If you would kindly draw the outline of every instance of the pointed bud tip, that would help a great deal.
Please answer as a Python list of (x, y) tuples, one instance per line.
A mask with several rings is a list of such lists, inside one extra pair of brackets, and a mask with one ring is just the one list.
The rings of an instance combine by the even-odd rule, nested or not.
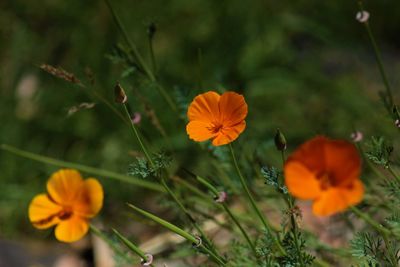
[(275, 145), (277, 149), (277, 150), (282, 151), (286, 149), (287, 145), (286, 139), (282, 132), (281, 132), (279, 128), (278, 128), (275, 135), (274, 139)]
[(123, 104), (127, 102), (127, 95), (126, 95), (124, 90), (119, 83), (118, 81), (115, 87), (114, 86), (115, 101), (116, 103)]

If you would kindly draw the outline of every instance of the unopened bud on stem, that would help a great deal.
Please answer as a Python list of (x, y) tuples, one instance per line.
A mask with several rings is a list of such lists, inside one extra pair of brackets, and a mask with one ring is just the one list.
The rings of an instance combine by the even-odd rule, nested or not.
[(153, 38), (155, 34), (157, 29), (155, 23), (153, 22), (151, 23), (150, 23), (147, 29), (147, 32), (150, 39), (152, 39)]
[(115, 102), (121, 104), (125, 104), (127, 101), (127, 95), (126, 95), (124, 90), (120, 85), (118, 82), (114, 88), (115, 100)]
[(287, 145), (287, 143), (285, 137), (281, 131), (279, 130), (281, 129), (277, 129), (274, 139), (275, 145), (277, 149), (277, 150), (282, 151), (286, 149)]

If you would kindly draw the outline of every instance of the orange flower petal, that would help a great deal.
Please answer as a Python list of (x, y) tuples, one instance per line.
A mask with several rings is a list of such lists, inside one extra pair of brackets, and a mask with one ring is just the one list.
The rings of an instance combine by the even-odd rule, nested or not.
[(73, 211), (84, 217), (88, 218), (93, 217), (99, 212), (102, 207), (103, 203), (103, 189), (101, 185), (96, 178), (89, 178), (84, 181), (82, 189), (73, 207)]
[(296, 160), (303, 163), (305, 167), (313, 172), (317, 173), (324, 170), (325, 168), (324, 160), (325, 152), (324, 146), (328, 139), (322, 136), (318, 136), (301, 145), (287, 160)]
[(302, 199), (314, 199), (318, 197), (321, 193), (320, 183), (312, 172), (301, 163), (294, 160), (290, 160), (285, 163), (284, 169), (285, 183), (290, 193), (296, 197)]
[(335, 179), (339, 184), (343, 183), (347, 183), (359, 178), (361, 170), (361, 160), (359, 154), (357, 150), (353, 144), (346, 141), (338, 140), (328, 140), (330, 141), (325, 143), (325, 163), (326, 169), (330, 171), (334, 175)]
[(364, 193), (364, 188), (362, 183), (359, 179), (355, 180), (349, 185), (345, 187), (332, 187), (322, 193), (320, 197), (314, 201), (313, 206), (313, 214), (321, 216), (328, 216), (345, 210), (350, 206), (355, 205), (361, 201)]
[(57, 226), (55, 230), (55, 235), (58, 240), (64, 242), (73, 242), (78, 240), (82, 238), (88, 231), (89, 227), (88, 222), (84, 219), (76, 215), (73, 215), (73, 216), (66, 220), (61, 221)]
[(214, 122), (218, 121), (220, 116), (219, 105), (220, 95), (212, 91), (210, 91), (196, 96), (192, 102), (189, 106), (187, 114), (190, 121)]
[(57, 215), (62, 211), (62, 207), (50, 200), (46, 194), (40, 194), (33, 198), (29, 206), (28, 215), (29, 215), (29, 219), (33, 225), (35, 227), (39, 229), (45, 229), (50, 227), (56, 224), (60, 221)]
[(246, 122), (245, 121), (241, 121), (240, 123), (234, 126), (228, 127), (223, 127), (214, 139), (213, 138), (212, 144), (215, 146), (219, 146), (227, 144), (232, 142), (237, 139), (239, 135), (243, 132), (246, 126)]
[(205, 141), (212, 138), (216, 136), (216, 133), (214, 133), (209, 129), (213, 129), (213, 125), (210, 123), (199, 121), (192, 121), (187, 124), (186, 129), (190, 139), (199, 142)]
[(62, 169), (52, 174), (52, 175), (47, 183), (47, 190), (50, 196), (55, 202), (64, 206), (72, 205), (75, 201), (80, 192), (80, 191), (83, 186), (83, 180), (79, 172), (75, 170), (69, 169)]
[(234, 92), (226, 92), (220, 97), (219, 104), (220, 114), (223, 125), (227, 127), (235, 125), (242, 122), (246, 118), (248, 111), (248, 107), (243, 96)]

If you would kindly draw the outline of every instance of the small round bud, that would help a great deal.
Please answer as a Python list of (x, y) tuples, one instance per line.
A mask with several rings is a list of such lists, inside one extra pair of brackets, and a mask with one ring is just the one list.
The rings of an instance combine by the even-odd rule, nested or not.
[(126, 95), (124, 90), (123, 89), (120, 85), (118, 82), (114, 88), (115, 100), (116, 103), (123, 104), (127, 102), (127, 95)]
[(366, 23), (368, 20), (370, 16), (369, 12), (368, 12), (364, 10), (362, 11), (357, 12), (356, 17), (357, 21), (359, 21), (361, 23)]
[(221, 191), (215, 199), (215, 202), (220, 203), (222, 203), (226, 201), (227, 197), (227, 193), (223, 191)]
[(134, 113), (131, 119), (132, 119), (133, 124), (139, 124), (141, 120), (142, 116), (141, 118), (141, 113), (137, 112), (134, 112)]
[(395, 122), (395, 126), (399, 128), (400, 128), (400, 120), (398, 119), (396, 119)]
[(274, 139), (275, 145), (277, 149), (277, 150), (282, 151), (286, 149), (287, 145), (287, 143), (285, 137), (281, 131), (279, 130), (281, 129), (277, 129)]
[(363, 133), (359, 131), (356, 131), (352, 133), (350, 137), (351, 137), (352, 141), (356, 143), (357, 142), (359, 142), (363, 140)]

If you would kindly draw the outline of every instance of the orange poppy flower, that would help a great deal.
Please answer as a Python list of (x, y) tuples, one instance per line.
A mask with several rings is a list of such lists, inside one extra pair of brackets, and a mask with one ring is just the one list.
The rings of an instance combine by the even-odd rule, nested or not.
[(360, 157), (354, 145), (346, 141), (338, 140), (332, 140), (322, 136), (318, 136), (308, 141), (299, 147), (287, 160), (284, 167), (285, 182), (288, 189), (291, 194), (300, 199), (313, 200), (313, 212), (315, 215), (326, 216), (334, 214), (360, 202), (363, 196), (364, 188), (359, 176), (361, 171), (361, 162)]
[(212, 139), (212, 144), (215, 146), (219, 146), (227, 144), (235, 140), (244, 130), (246, 126), (245, 118), (248, 112), (248, 108), (243, 96), (234, 92), (226, 92), (221, 95), (212, 91), (197, 95), (189, 106), (187, 114), (189, 121), (186, 128), (187, 133), (190, 139), (200, 142)]
[(68, 242), (73, 242), (82, 238), (87, 232), (89, 228), (89, 219), (95, 216), (101, 209), (103, 202), (103, 190), (101, 184), (94, 178), (83, 180), (79, 172), (71, 169), (62, 169), (52, 174), (47, 183), (47, 194), (43, 193), (34, 197), (29, 206), (29, 218), (34, 227), (41, 229), (45, 229), (57, 225), (55, 229), (55, 236), (59, 241)]

